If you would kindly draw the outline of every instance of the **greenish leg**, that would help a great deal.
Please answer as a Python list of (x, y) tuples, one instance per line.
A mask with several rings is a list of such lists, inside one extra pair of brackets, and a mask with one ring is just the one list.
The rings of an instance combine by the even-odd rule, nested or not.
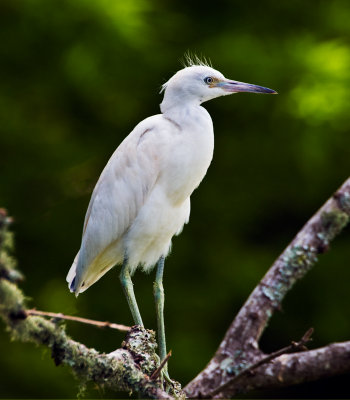
[(125, 256), (123, 263), (120, 275), (120, 281), (124, 291), (135, 324), (143, 326), (142, 320), (136, 300), (133, 288), (133, 284), (131, 278), (128, 266), (128, 260)]
[[(157, 325), (158, 337), (159, 353), (160, 361), (164, 360), (167, 354), (166, 347), (165, 329), (164, 322), (164, 296), (163, 281), (164, 261), (164, 257), (161, 257), (158, 262), (157, 270), (156, 275), (156, 279), (153, 286), (156, 307)], [(165, 378), (170, 381), (168, 374), (167, 363), (163, 369)]]

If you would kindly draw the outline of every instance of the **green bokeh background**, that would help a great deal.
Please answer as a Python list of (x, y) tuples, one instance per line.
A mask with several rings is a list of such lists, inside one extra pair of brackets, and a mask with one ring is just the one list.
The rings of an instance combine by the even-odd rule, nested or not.
[[(204, 105), (213, 117), (216, 137), (214, 160), (203, 183), (192, 197), (191, 222), (173, 243), (173, 252), (166, 262), (165, 275), (167, 341), (174, 354), (170, 363), (171, 375), (185, 384), (203, 368), (212, 355), (234, 315), (273, 261), (307, 220), (350, 174), (350, 2), (346, 0), (234, 1), (88, 0), (0, 0), (0, 206), (6, 207), (15, 218), (16, 250), (20, 268), (26, 276), (23, 286), (32, 306), (41, 309), (130, 324), (131, 317), (120, 287), (116, 271), (112, 271), (77, 299), (66, 289), (65, 276), (79, 246), (83, 220), (91, 192), (103, 167), (116, 147), (141, 119), (159, 112), (160, 86), (182, 66), (179, 61), (188, 50), (210, 58), (214, 66), (230, 78), (271, 87), (279, 92), (278, 96), (241, 94), (215, 100)], [(313, 347), (350, 339), (349, 245), (350, 233), (348, 228), (333, 244), (331, 252), (321, 257), (319, 263), (285, 299), (283, 311), (274, 316), (262, 340), (263, 350), (275, 350), (298, 338), (312, 325), (315, 329)], [(11, 342), (2, 323), (0, 335), (0, 398), (64, 398), (77, 396), (78, 384), (67, 368), (55, 367), (48, 351), (28, 344)], [(348, 375), (302, 386), (252, 394), (258, 397), (349, 397)], [(68, 323), (68, 331), (72, 337), (101, 351), (109, 352), (120, 346), (124, 334)], [(152, 277), (138, 272), (134, 278), (136, 294), (146, 327), (156, 328), (152, 291)], [(90, 385), (88, 397), (112, 397), (116, 395)]]

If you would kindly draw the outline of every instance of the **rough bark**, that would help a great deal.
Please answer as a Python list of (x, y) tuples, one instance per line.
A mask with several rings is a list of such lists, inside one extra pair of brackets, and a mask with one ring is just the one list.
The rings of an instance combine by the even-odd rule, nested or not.
[[(306, 224), (275, 262), (254, 290), (233, 321), (213, 358), (202, 372), (183, 389), (190, 398), (201, 397), (208, 397), (213, 390), (220, 387), (238, 373), (265, 356), (260, 350), (258, 342), (269, 320), (275, 311), (280, 309), (283, 298), (293, 286), (295, 282), (303, 277), (317, 261), (318, 255), (328, 251), (330, 243), (341, 231), (349, 221), (350, 215), (350, 179), (348, 179), (334, 195), (326, 202)], [(220, 393), (220, 397), (229, 397), (236, 392), (231, 386), (230, 390)], [(251, 389), (255, 385), (248, 384), (246, 390)], [(242, 381), (239, 386), (242, 390)]]
[[(335, 343), (322, 348), (317, 349), (294, 354), (289, 354), (283, 355), (258, 369), (253, 377), (246, 379), (246, 382), (241, 381), (241, 391), (252, 384), (255, 389), (260, 389), (283, 386), (289, 386), (340, 374), (350, 370), (350, 341), (341, 343)], [(237, 386), (234, 390), (236, 393), (239, 389)]]

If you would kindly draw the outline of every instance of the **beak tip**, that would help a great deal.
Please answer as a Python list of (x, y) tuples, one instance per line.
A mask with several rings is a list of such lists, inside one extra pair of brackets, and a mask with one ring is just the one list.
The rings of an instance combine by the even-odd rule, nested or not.
[(278, 92), (273, 89), (268, 88), (264, 87), (261, 88), (264, 90), (261, 90), (261, 93), (266, 94), (278, 94)]

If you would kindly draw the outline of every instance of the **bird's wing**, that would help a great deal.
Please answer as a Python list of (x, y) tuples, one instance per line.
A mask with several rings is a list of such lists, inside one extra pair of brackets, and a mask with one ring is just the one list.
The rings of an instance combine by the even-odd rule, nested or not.
[[(93, 282), (87, 282), (90, 286), (114, 265), (108, 265), (108, 248), (115, 247), (134, 220), (158, 178), (159, 168), (156, 143), (162, 130), (162, 118), (158, 115), (148, 118), (140, 123), (120, 145), (110, 159), (103, 171), (94, 189), (85, 218), (81, 248), (68, 274), (67, 278), (73, 291), (83, 291), (79, 288), (90, 274)], [(113, 264), (123, 261), (115, 259)], [(97, 258), (102, 259), (97, 263)], [(86, 289), (87, 284), (81, 289)], [(122, 253), (119, 257), (123, 257)]]

